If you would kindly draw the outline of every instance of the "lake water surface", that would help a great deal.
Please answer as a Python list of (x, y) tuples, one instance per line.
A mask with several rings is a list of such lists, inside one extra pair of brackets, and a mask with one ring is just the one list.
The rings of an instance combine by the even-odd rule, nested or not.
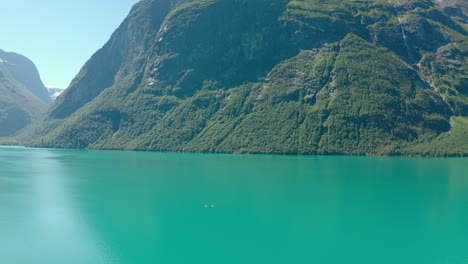
[(13, 264), (147, 264), (215, 264), (307, 263), (334, 264), (468, 264), (468, 158), (420, 158), (312, 156), (225, 155), (55, 150), (0, 146), (0, 263)]

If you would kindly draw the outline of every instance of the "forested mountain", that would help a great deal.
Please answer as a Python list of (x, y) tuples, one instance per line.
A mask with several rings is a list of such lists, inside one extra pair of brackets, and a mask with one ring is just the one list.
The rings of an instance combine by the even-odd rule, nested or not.
[(40, 79), (39, 74), (35, 66), (30, 60), (23, 56), (15, 53), (7, 53), (0, 49), (0, 137), (11, 136), (15, 134), (18, 130), (28, 125), (46, 111), (48, 104), (51, 100), (44, 85)]
[(45, 118), (31, 127), (22, 139), (29, 146), (80, 148), (243, 153), (340, 154), (468, 155), (468, 46), (466, 1), (416, 0), (296, 0), (141, 0), (134, 8), (106, 44), (89, 59), (67, 89), (57, 100)]

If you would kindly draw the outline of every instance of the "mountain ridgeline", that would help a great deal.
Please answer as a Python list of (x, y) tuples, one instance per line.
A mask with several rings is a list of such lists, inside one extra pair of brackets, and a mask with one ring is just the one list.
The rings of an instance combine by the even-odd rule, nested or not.
[(33, 121), (41, 116), (46, 110), (51, 101), (46, 88), (40, 79), (38, 71), (33, 62), (21, 55), (14, 53), (0, 50), (0, 137), (5, 137), (12, 136), (19, 130), (30, 124)]
[(465, 1), (395, 0), (296, 0), (142, 0), (134, 6), (130, 13), (106, 44), (90, 58), (66, 90), (57, 100), (44, 119), (30, 127), (21, 139), (30, 146), (74, 148), (238, 153), (394, 155), (468, 156), (468, 44), (467, 7)]

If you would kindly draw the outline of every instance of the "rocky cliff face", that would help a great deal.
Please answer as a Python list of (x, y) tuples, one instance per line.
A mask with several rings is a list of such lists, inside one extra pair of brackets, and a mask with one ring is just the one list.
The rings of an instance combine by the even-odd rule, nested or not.
[(48, 92), (41, 81), (37, 70), (35, 66), (30, 60), (23, 56), (15, 53), (6, 53), (0, 49), (0, 136), (12, 136), (20, 129), (31, 123), (35, 119), (45, 112), (47, 106), (47, 102), (50, 102), (50, 98), (46, 92)]
[(268, 153), (468, 155), (468, 142), (465, 124), (468, 113), (467, 22), (464, 2), (417, 0), (375, 0), (371, 1), (307, 0), (300, 1), (272, 0), (143, 0), (137, 4), (106, 45), (89, 60), (43, 121), (32, 127), (24, 139), (29, 145), (59, 147), (186, 151)]

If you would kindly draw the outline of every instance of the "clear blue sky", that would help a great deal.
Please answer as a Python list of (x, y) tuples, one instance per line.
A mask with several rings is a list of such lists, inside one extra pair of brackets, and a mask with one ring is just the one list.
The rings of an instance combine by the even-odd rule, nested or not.
[(0, 49), (11, 51), (24, 55), (33, 61), (39, 70), (42, 79), (45, 85), (61, 88), (66, 88), (79, 70), (95, 51), (102, 47), (129, 12), (131, 8), (138, 0), (0, 0)]

